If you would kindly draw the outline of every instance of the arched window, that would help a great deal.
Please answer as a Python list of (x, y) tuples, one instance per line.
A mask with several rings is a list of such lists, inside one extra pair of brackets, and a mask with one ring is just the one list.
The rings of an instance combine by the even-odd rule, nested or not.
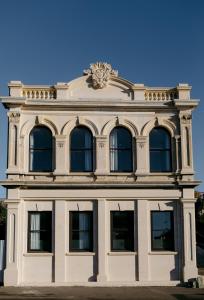
[(132, 148), (132, 138), (131, 134), (128, 129), (119, 126), (119, 127), (114, 128), (111, 132), (110, 137), (110, 170), (113, 172), (129, 172), (133, 171), (133, 167)]
[(89, 172), (93, 171), (93, 137), (91, 132), (88, 128), (81, 126), (74, 128), (72, 132), (71, 133), (71, 140), (70, 144), (71, 154), (71, 171), (76, 172)]
[(159, 127), (155, 127), (150, 133), (149, 139), (150, 157), (150, 172), (171, 172), (172, 170), (171, 149), (171, 138), (169, 133), (165, 128)]
[(50, 172), (53, 170), (52, 161), (52, 132), (47, 127), (43, 126), (37, 126), (32, 129), (32, 130), (30, 134), (29, 143), (29, 169), (30, 171), (43, 172)]

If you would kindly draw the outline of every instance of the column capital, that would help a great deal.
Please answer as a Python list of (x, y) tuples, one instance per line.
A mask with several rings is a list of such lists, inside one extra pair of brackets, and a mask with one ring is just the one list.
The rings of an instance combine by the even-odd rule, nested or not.
[(180, 198), (180, 201), (185, 204), (188, 203), (190, 204), (191, 203), (195, 204), (194, 203), (198, 200), (195, 198)]

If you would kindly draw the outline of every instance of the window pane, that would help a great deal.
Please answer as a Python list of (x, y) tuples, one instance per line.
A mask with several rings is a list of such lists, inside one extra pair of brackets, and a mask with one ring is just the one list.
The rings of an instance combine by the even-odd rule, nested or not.
[(168, 251), (174, 250), (174, 239), (173, 218), (173, 212), (163, 212), (160, 211), (156, 212), (151, 212), (152, 228), (152, 249), (155, 250), (170, 250)]
[(171, 161), (171, 140), (170, 135), (166, 129), (159, 127), (153, 129), (150, 134), (150, 171), (153, 172), (169, 172), (172, 170)]
[(33, 171), (52, 171), (52, 151), (50, 150), (30, 150), (30, 170)]
[(30, 134), (30, 147), (29, 152), (30, 150), (30, 163), (29, 161), (30, 167), (30, 171), (52, 171), (52, 135), (51, 131), (47, 128), (42, 126), (36, 126), (38, 127), (34, 127)]
[(170, 172), (171, 170), (171, 156), (170, 151), (158, 151), (154, 150), (150, 152), (150, 171), (153, 172)]
[(150, 134), (150, 141), (151, 149), (169, 149), (170, 147), (170, 136), (168, 132), (164, 128), (158, 127), (153, 129)]
[(76, 172), (85, 171), (92, 171), (93, 169), (92, 164), (93, 166), (92, 159), (92, 150), (86, 150), (82, 151), (78, 150), (72, 150), (71, 155), (71, 171), (78, 171)]
[(111, 250), (120, 251), (133, 251), (134, 249), (134, 212), (132, 211), (122, 211), (124, 212), (118, 211), (116, 212), (112, 211), (111, 214)]
[(28, 242), (28, 251), (46, 251), (50, 252), (51, 251), (51, 247), (52, 227), (52, 212), (30, 212), (28, 213), (29, 219), (28, 225), (29, 223), (28, 234), (29, 239)]
[(80, 172), (88, 171), (92, 171), (93, 169), (93, 139), (92, 134), (89, 129), (88, 129), (84, 127), (77, 127), (72, 131), (71, 136), (71, 146), (70, 144), (71, 152), (71, 171)]
[(70, 212), (70, 251), (93, 251), (93, 245), (92, 247), (93, 241), (93, 221), (92, 212)]
[(130, 133), (126, 128), (121, 127), (117, 127), (112, 130), (112, 131), (110, 135), (110, 170), (112, 171), (127, 172), (131, 172), (133, 168), (132, 165), (132, 137)]
[(30, 134), (30, 147), (33, 148), (43, 149), (46, 148), (52, 148), (52, 134), (50, 130), (46, 127), (40, 126), (36, 126), (38, 127), (34, 127)]

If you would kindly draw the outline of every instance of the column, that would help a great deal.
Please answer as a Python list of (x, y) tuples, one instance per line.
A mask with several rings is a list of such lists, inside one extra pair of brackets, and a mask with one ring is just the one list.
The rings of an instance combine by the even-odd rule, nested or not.
[(65, 282), (66, 278), (65, 273), (66, 275), (66, 255), (65, 257), (66, 251), (66, 243), (67, 239), (66, 237), (66, 233), (68, 229), (66, 225), (66, 201), (62, 200), (56, 200), (55, 203), (55, 230), (54, 228), (55, 236), (55, 261), (54, 259), (55, 265), (55, 282), (56, 282), (60, 283)]
[(181, 173), (184, 174), (193, 174), (193, 164), (192, 145), (192, 126), (191, 122), (192, 118), (191, 113), (183, 113), (181, 114), (180, 115), (180, 121), (181, 141), (181, 156), (182, 168)]
[(20, 246), (19, 235), (19, 220), (20, 216), (19, 209), (20, 204), (18, 200), (13, 200), (11, 201), (7, 201), (7, 229), (6, 250), (6, 268), (4, 272), (4, 285), (7, 286), (15, 286), (19, 284), (19, 255), (21, 244)]
[(137, 201), (137, 206), (138, 226), (138, 269), (139, 281), (148, 281), (149, 279), (149, 267), (148, 254), (148, 250), (149, 234), (150, 230), (148, 224), (148, 200), (143, 199)]
[(107, 234), (107, 230), (111, 230), (109, 228), (105, 228), (107, 227), (106, 222), (107, 217), (106, 208), (106, 200), (104, 199), (98, 199), (98, 248), (98, 270), (97, 281), (99, 282), (103, 282), (107, 281), (107, 240), (106, 238)]
[(192, 278), (196, 278), (198, 275), (198, 273), (196, 261), (196, 240), (195, 219), (195, 203), (196, 199), (186, 199), (182, 198), (181, 201), (182, 208), (183, 228), (183, 251), (184, 255), (183, 260), (183, 278), (184, 282), (188, 281), (188, 279)]
[(56, 146), (55, 155), (56, 153), (55, 169), (54, 174), (57, 175), (66, 175), (69, 171), (69, 151), (66, 151), (65, 143), (66, 141), (66, 136), (64, 135), (56, 135), (55, 138)]
[(136, 175), (140, 175), (147, 174), (149, 170), (148, 166), (149, 164), (149, 156), (147, 144), (147, 137), (145, 136), (137, 136), (136, 141), (136, 163), (137, 167), (136, 171)]
[(21, 113), (13, 111), (15, 112), (10, 112), (8, 113), (9, 121), (9, 129), (8, 148), (8, 172), (16, 172), (18, 171), (19, 153), (19, 140), (18, 136), (19, 126), (20, 114)]
[(108, 149), (107, 136), (96, 136), (96, 169), (95, 174), (98, 175), (104, 175), (108, 173), (108, 169), (109, 153)]

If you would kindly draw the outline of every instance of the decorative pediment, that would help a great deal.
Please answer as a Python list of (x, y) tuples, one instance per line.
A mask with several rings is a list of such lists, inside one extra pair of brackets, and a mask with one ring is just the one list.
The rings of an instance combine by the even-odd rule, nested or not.
[(109, 81), (111, 76), (113, 76), (117, 77), (118, 75), (118, 71), (114, 70), (113, 70), (111, 65), (105, 62), (98, 62), (90, 64), (90, 68), (86, 70), (84, 70), (84, 75), (89, 75), (91, 78), (93, 88), (97, 89), (101, 89), (107, 86), (108, 82)]

